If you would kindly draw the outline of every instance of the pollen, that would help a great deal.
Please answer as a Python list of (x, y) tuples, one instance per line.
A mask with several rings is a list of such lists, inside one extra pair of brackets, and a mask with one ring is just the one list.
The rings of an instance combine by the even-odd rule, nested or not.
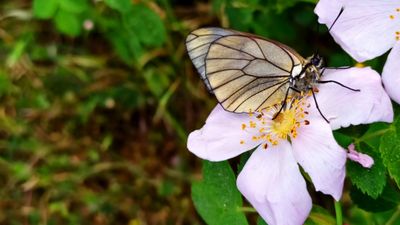
[(240, 140), (240, 144), (244, 144), (245, 142), (242, 140)]
[(267, 108), (259, 112), (256, 116), (257, 120), (251, 120), (250, 118), (247, 124), (242, 124), (242, 129), (244, 132), (248, 132), (252, 134), (251, 139), (253, 141), (260, 142), (260, 141), (264, 144), (262, 145), (266, 150), (269, 144), (273, 146), (278, 145), (280, 141), (285, 140), (289, 140), (298, 137), (298, 128), (304, 125), (308, 125), (311, 123), (305, 119), (308, 115), (308, 111), (305, 111), (305, 107), (309, 107), (305, 100), (293, 99), (288, 100), (285, 105), (281, 110), (281, 105), (276, 105), (272, 107)]
[(400, 12), (400, 8), (397, 8), (396, 11), (399, 12)]
[(355, 67), (360, 68), (362, 68), (366, 66), (362, 63), (357, 63), (356, 62)]

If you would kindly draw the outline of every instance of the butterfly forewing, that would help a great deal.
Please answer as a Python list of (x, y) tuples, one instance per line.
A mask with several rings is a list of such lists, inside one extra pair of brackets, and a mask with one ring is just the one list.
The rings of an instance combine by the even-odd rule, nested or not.
[(282, 44), (268, 40), (249, 34), (218, 28), (202, 28), (191, 33), (187, 39), (187, 48), (190, 56), (195, 66), (199, 72), (209, 90), (214, 93), (221, 104), (226, 110), (239, 113), (259, 110), (283, 101), (290, 85), (289, 80), (294, 66), (302, 64), (305, 60), (293, 50)]
[(196, 30), (189, 34), (186, 40), (186, 47), (189, 55), (193, 63), (210, 92), (212, 92), (212, 88), (209, 83), (206, 76), (205, 67), (205, 58), (209, 50), (211, 43), (220, 38), (224, 36), (231, 35), (237, 33), (237, 32), (220, 28), (202, 28)]

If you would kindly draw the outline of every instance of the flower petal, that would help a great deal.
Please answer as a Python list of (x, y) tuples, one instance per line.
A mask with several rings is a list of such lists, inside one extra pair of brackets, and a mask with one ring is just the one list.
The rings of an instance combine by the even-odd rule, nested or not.
[(353, 143), (348, 146), (348, 150), (347, 157), (351, 160), (357, 162), (365, 168), (371, 168), (374, 163), (374, 162), (373, 158), (366, 154), (355, 151), (355, 147)]
[(211, 113), (208, 118), (205, 125), (201, 129), (191, 132), (188, 138), (187, 147), (190, 151), (202, 159), (206, 159), (212, 161), (222, 161), (236, 156), (255, 147), (260, 144), (260, 141), (255, 141), (251, 140), (252, 134), (242, 129), (242, 124), (249, 122), (249, 116), (245, 114), (239, 114), (227, 112), (218, 104)]
[[(379, 121), (388, 122), (393, 122), (393, 108), (389, 97), (384, 90), (381, 84), (381, 80), (379, 74), (367, 66), (366, 68), (361, 68), (339, 69), (335, 70), (327, 68), (322, 77), (322, 81), (334, 80), (348, 87), (355, 89), (359, 89), (361, 91), (352, 91), (334, 83), (327, 83), (318, 85), (319, 91), (316, 95), (316, 98), (321, 111), (330, 122), (332, 129), (337, 129), (341, 127), (346, 127), (350, 125), (354, 125), (370, 123)], [(314, 105), (310, 110), (317, 110)]]
[(332, 28), (330, 32), (338, 44), (355, 59), (360, 62), (380, 56), (392, 47), (396, 41), (396, 33), (400, 24), (400, 16), (396, 10), (399, 6), (399, 2), (391, 0), (342, 0), (338, 1), (328, 0), (320, 0), (315, 9), (315, 13), (319, 16), (319, 22), (325, 24), (330, 27), (338, 15), (341, 8), (344, 7), (344, 10)]
[(292, 138), (292, 145), (295, 158), (303, 168), (310, 176), (317, 191), (332, 195), (337, 201), (341, 198), (345, 173), (346, 151), (337, 144), (333, 136), (330, 126), (321, 118), (316, 117), (307, 125), (300, 126), (298, 130), (298, 135), (296, 138)]
[(245, 197), (259, 213), (266, 222), (270, 225), (298, 225), (303, 224), (309, 213), (312, 206), (311, 199), (307, 191), (305, 182), (299, 171), (298, 166), (291, 152), (291, 146), (286, 140), (275, 146), (271, 146), (267, 149), (260, 147), (253, 153), (241, 172), (238, 177), (237, 182), (238, 188)]
[(394, 46), (394, 47), (389, 54), (382, 73), (382, 80), (386, 90), (390, 97), (395, 101), (400, 104), (400, 65), (399, 61), (400, 57), (400, 45), (399, 43)]

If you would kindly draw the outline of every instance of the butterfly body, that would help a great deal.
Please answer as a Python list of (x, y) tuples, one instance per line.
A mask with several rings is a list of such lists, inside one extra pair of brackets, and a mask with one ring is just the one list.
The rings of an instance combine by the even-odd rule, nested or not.
[(292, 79), (289, 80), (292, 89), (295, 90), (302, 92), (306, 92), (311, 89), (317, 84), (321, 77), (321, 70), (322, 70), (324, 66), (323, 59), (317, 54), (316, 54), (309, 57), (305, 60), (304, 64), (301, 65), (301, 72), (297, 74), (292, 74)]
[(323, 65), (322, 60), (317, 54), (305, 59), (295, 51), (289, 47), (278, 42), (262, 38), (251, 34), (220, 28), (201, 28), (190, 33), (187, 38), (186, 45), (189, 55), (193, 63), (209, 91), (214, 94), (219, 102), (225, 110), (238, 113), (258, 111), (276, 104), (281, 104), (289, 98), (300, 98), (305, 93), (313, 88), (320, 78), (320, 71)]

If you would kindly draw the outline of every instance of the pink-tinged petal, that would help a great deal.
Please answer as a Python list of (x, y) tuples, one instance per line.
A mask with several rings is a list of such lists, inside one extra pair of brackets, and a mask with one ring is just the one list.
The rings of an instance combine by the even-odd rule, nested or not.
[(344, 11), (332, 28), (330, 32), (338, 44), (355, 59), (360, 62), (374, 58), (381, 55), (391, 48), (396, 43), (396, 33), (399, 29), (400, 23), (400, 16), (396, 9), (400, 7), (400, 2), (391, 0), (342, 0), (338, 1), (334, 0), (320, 0), (314, 12), (319, 16), (319, 22), (325, 24), (330, 27), (338, 15), (341, 8), (344, 7)]
[(390, 97), (395, 101), (400, 104), (400, 60), (399, 62), (400, 56), (400, 43), (397, 43), (391, 51), (384, 66), (382, 74), (382, 80), (385, 88)]
[[(362, 68), (336, 69), (338, 70), (328, 69), (324, 72), (321, 81), (333, 80), (353, 89), (358, 89), (361, 91), (353, 91), (334, 83), (325, 83), (318, 85), (319, 92), (316, 95), (317, 101), (323, 114), (330, 122), (332, 129), (337, 129), (341, 127), (345, 127), (352, 125), (364, 124), (381, 121), (384, 122), (393, 122), (393, 108), (389, 97), (383, 88), (379, 74), (370, 68)], [(316, 108), (312, 102), (311, 110), (316, 111)]]
[(271, 146), (266, 149), (260, 147), (253, 153), (241, 172), (238, 177), (237, 184), (239, 190), (258, 212), (265, 221), (270, 225), (298, 225), (303, 224), (309, 214), (312, 206), (311, 199), (307, 191), (305, 182), (299, 171), (298, 165), (293, 157), (290, 144), (286, 141), (282, 141), (278, 146)]
[(302, 125), (298, 130), (298, 135), (296, 138), (292, 138), (292, 144), (294, 155), (297, 161), (310, 176), (317, 191), (332, 195), (337, 201), (341, 198), (345, 173), (346, 151), (338, 145), (333, 136), (332, 131), (328, 123), (327, 123), (321, 118), (316, 117), (307, 125)]
[(356, 151), (355, 148), (354, 144), (353, 143), (348, 146), (349, 153), (348, 151), (347, 156), (350, 160), (357, 162), (365, 168), (371, 168), (374, 163), (374, 162), (373, 158), (366, 154), (361, 153)]
[(222, 161), (236, 156), (255, 147), (260, 144), (260, 141), (252, 141), (252, 134), (242, 129), (242, 124), (249, 122), (249, 116), (245, 114), (239, 114), (227, 112), (218, 104), (211, 113), (206, 121), (206, 124), (201, 129), (191, 132), (188, 138), (187, 147), (189, 150), (200, 158), (212, 161)]
[(318, 16), (318, 22), (322, 24), (324, 24), (331, 25), (339, 14), (341, 9), (343, 5), (343, 0), (333, 0), (335, 1), (329, 0), (320, 0), (316, 6), (315, 10), (314, 11)]

